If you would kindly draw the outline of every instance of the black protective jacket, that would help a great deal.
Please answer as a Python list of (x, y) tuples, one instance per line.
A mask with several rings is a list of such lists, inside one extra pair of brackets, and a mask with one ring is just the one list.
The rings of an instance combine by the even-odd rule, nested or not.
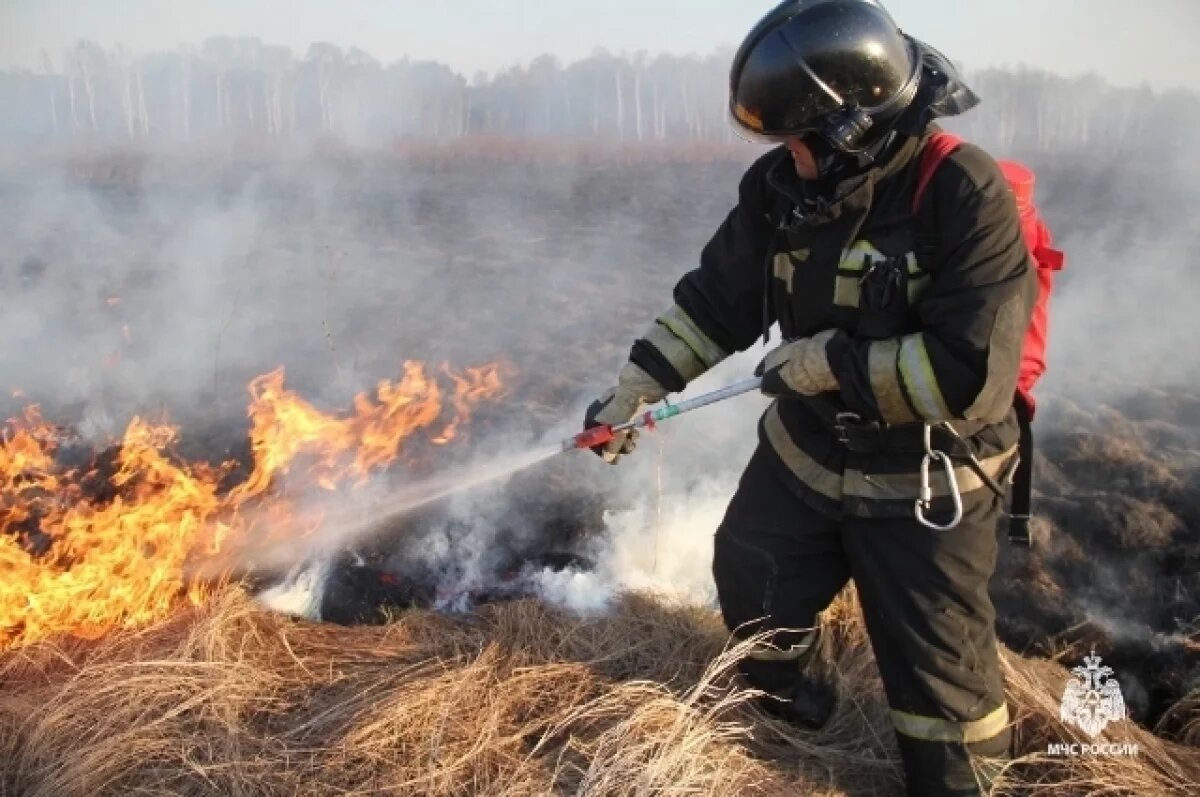
[[(785, 339), (804, 337), (832, 328), (839, 330), (826, 349), (841, 390), (809, 399), (776, 401), (763, 416), (759, 433), (785, 480), (815, 508), (833, 515), (911, 518), (918, 492), (924, 423), (950, 422), (965, 443), (946, 433), (934, 433), (935, 447), (955, 455), (957, 485), (964, 494), (985, 485), (963, 456), (968, 445), (991, 478), (1004, 479), (1013, 463), (1017, 432), (1012, 406), (1023, 340), (1036, 296), (1035, 268), (1023, 242), (1017, 209), (997, 164), (980, 148), (966, 143), (939, 165), (915, 215), (912, 206), (924, 137), (902, 137), (880, 164), (835, 186), (832, 203), (808, 200), (785, 147), (770, 151), (751, 166), (740, 183), (738, 203), (703, 250), (699, 267), (682, 278), (675, 290), (675, 302), (708, 338), (726, 352), (746, 350), (776, 321)], [(933, 469), (934, 516), (948, 508), (949, 480), (939, 467)]]

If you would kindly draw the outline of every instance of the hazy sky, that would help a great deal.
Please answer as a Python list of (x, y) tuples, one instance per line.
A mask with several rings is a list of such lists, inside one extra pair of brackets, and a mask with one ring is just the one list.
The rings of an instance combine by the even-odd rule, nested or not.
[[(477, 70), (493, 71), (549, 51), (568, 62), (588, 55), (597, 45), (619, 51), (709, 52), (720, 43), (734, 45), (772, 3), (753, 0), (325, 0), (0, 0), (0, 65), (38, 67), (43, 47), (57, 66), (63, 46), (81, 37), (109, 46), (120, 43), (138, 52), (197, 43), (212, 35), (254, 35), (302, 55), (311, 41), (358, 46), (385, 62), (405, 56), (443, 61), (469, 77)], [(1070, 75), (1094, 71), (1123, 86), (1148, 81), (1155, 87), (1200, 86), (1200, 0), (892, 0), (886, 4), (901, 25), (969, 67), (1028, 64)]]

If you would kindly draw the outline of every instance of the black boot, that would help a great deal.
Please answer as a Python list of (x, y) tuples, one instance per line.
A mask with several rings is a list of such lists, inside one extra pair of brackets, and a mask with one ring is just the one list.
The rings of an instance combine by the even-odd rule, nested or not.
[(836, 689), (829, 682), (815, 680), (805, 677), (799, 677), (792, 687), (784, 692), (774, 692), (766, 694), (756, 699), (755, 704), (766, 713), (805, 730), (815, 731), (825, 726), (831, 718), (836, 708), (837, 702)]
[(993, 785), (1009, 756), (1010, 731), (1006, 730), (1001, 734), (987, 741), (970, 744), (917, 740), (898, 733), (897, 738), (906, 775), (907, 793), (910, 797), (987, 797), (991, 792)]
[(794, 649), (798, 655), (788, 658), (772, 652), (762, 658), (749, 656), (740, 662), (739, 667), (746, 680), (754, 687), (766, 693), (756, 700), (756, 705), (770, 715), (807, 730), (817, 730), (824, 726), (832, 717), (837, 705), (837, 677), (827, 635), (818, 630), (808, 635)]

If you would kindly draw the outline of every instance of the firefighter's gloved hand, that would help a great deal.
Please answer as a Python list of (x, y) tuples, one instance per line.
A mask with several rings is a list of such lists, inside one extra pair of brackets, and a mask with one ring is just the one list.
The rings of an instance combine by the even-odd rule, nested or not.
[(829, 329), (808, 338), (803, 338), (784, 343), (769, 353), (756, 369), (755, 375), (762, 377), (762, 393), (772, 397), (785, 397), (812, 396), (825, 392), (838, 390), (839, 384), (830, 367), (826, 353), (826, 346), (837, 330)]
[[(590, 405), (585, 415), (584, 424), (585, 429), (600, 425), (616, 425), (630, 421), (639, 411), (642, 404), (653, 404), (666, 397), (667, 391), (656, 380), (635, 364), (627, 363), (620, 372), (617, 385), (609, 389)], [(610, 463), (615, 463), (623, 455), (631, 453), (636, 446), (637, 430), (630, 430), (616, 434), (607, 444), (590, 449)]]

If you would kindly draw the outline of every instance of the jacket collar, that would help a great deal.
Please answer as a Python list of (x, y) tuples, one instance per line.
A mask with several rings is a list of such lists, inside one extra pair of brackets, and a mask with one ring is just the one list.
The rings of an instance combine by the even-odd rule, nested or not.
[(791, 202), (791, 208), (782, 226), (791, 226), (795, 224), (818, 225), (834, 221), (847, 213), (865, 214), (872, 204), (875, 186), (889, 179), (905, 168), (918, 156), (924, 137), (901, 136), (899, 141), (884, 160), (862, 173), (848, 177), (835, 185), (834, 190), (827, 193), (834, 198), (830, 201), (821, 196), (813, 196), (813, 185), (802, 180), (796, 175), (791, 157), (785, 147), (779, 147), (766, 175), (768, 185), (786, 197)]

